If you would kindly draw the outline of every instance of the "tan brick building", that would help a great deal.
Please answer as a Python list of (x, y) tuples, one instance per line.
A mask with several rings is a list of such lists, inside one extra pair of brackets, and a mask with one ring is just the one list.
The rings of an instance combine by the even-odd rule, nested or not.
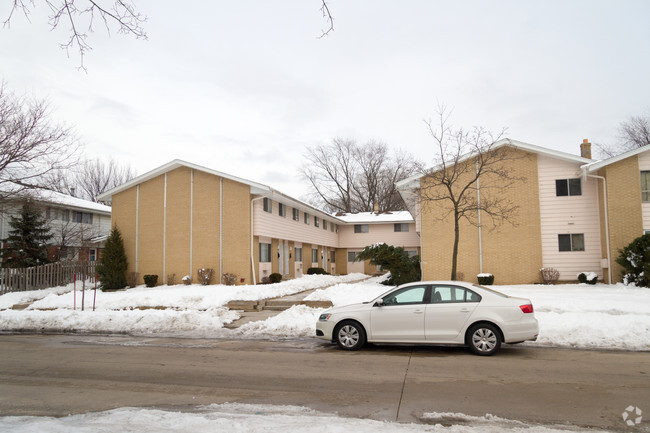
[[(497, 284), (540, 283), (540, 269), (544, 267), (558, 269), (562, 281), (576, 281), (579, 272), (595, 272), (603, 281), (620, 281), (620, 268), (615, 262), (619, 249), (650, 229), (650, 149), (642, 148), (602, 161), (592, 161), (590, 144), (585, 140), (581, 146), (581, 157), (505, 138), (496, 144), (495, 149), (505, 147), (517, 157), (508, 160), (506, 169), (519, 180), (507, 188), (501, 189), (487, 178), (472, 190), (473, 197), (488, 199), (490, 194), (496, 194), (518, 208), (510, 222), (494, 227), (461, 221), (457, 270), (464, 281), (475, 281), (478, 273), (492, 273)], [(421, 236), (423, 279), (450, 279), (454, 228), (448, 207), (421, 199), (429, 181), (425, 175), (417, 175), (398, 183), (398, 187), (415, 218), (416, 228)], [(459, 163), (474, 164), (474, 156), (470, 155)]]

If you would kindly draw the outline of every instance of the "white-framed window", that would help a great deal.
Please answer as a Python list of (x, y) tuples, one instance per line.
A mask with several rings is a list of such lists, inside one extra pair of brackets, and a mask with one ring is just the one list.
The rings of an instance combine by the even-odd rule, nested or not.
[(314, 225), (315, 227), (319, 227), (319, 217), (315, 216), (314, 217)]
[(323, 229), (326, 230), (327, 230), (328, 225), (327, 220), (323, 220)]
[(650, 171), (641, 171), (640, 174), (641, 180), (641, 184), (642, 202), (646, 203), (650, 202)]
[(312, 263), (318, 263), (318, 249), (312, 249)]
[(284, 217), (286, 217), (286, 205), (282, 204), (284, 203), (279, 203), (278, 206), (278, 212), (279, 216)]
[(97, 251), (95, 248), (91, 248), (90, 250), (89, 248), (89, 261), (96, 261), (97, 257)]
[(294, 251), (295, 251), (295, 261), (298, 262), (302, 262), (303, 260), (303, 252), (302, 247), (296, 247)]
[(394, 226), (394, 232), (409, 232), (409, 224), (407, 223), (395, 223)]
[(294, 222), (295, 221), (299, 221), (299, 210), (297, 208), (293, 208), (292, 210), (293, 212), (292, 214)]
[(347, 256), (347, 261), (350, 262), (354, 262), (356, 258), (359, 254), (359, 252), (356, 252), (348, 251)]
[(331, 223), (330, 226), (330, 231), (332, 232), (336, 231), (335, 230), (336, 225), (333, 223)]
[(306, 224), (310, 224), (310, 217), (308, 213), (306, 211), (303, 216), (304, 222)]
[(368, 224), (355, 224), (354, 227), (354, 233), (367, 233), (369, 232), (369, 228)]
[(405, 251), (408, 257), (413, 257), (418, 255), (418, 254), (417, 250), (407, 250)]
[(556, 179), (556, 196), (581, 196), (581, 178), (572, 178), (570, 179)]
[(331, 263), (335, 263), (336, 259), (336, 256), (335, 251), (331, 251), (330, 254), (330, 261)]
[(259, 246), (259, 262), (262, 263), (266, 263), (271, 262), (271, 244), (265, 243), (260, 243)]
[(266, 212), (271, 213), (272, 211), (272, 200), (268, 198), (264, 198), (263, 201), (263, 210)]
[(558, 246), (560, 252), (575, 251), (585, 251), (584, 234), (580, 233), (581, 234), (558, 234)]
[(78, 223), (88, 224), (92, 224), (93, 222), (93, 215), (92, 213), (73, 211), (72, 214), (72, 221)]

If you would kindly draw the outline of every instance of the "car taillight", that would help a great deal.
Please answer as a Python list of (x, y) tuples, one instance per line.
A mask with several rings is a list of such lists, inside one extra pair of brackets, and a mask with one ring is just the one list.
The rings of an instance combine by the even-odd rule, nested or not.
[(524, 305), (520, 305), (520, 309), (521, 309), (523, 313), (533, 313), (533, 305), (531, 304), (528, 304)]

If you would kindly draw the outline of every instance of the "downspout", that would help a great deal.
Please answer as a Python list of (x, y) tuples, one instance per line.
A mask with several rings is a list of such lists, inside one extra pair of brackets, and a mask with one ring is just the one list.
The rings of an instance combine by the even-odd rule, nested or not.
[(476, 168), (477, 180), (476, 185), (478, 221), (478, 237), (479, 259), (479, 273), (483, 273), (483, 265), (482, 242), (482, 236), (481, 213), (480, 186), (479, 170), (478, 165), (478, 159), (476, 159)]
[(136, 211), (135, 220), (136, 218), (135, 225), (135, 269), (136, 275), (138, 272), (138, 267), (139, 263), (138, 259), (139, 231), (139, 203), (140, 187), (139, 183), (136, 188)]
[(189, 265), (189, 275), (191, 279), (193, 275), (192, 268), (193, 270), (193, 215), (194, 193), (194, 169), (191, 169), (190, 190), (190, 242)]
[(607, 193), (606, 178), (601, 176), (595, 175), (588, 175), (585, 170), (586, 176), (602, 180), (603, 182), (604, 207), (605, 213), (604, 215), (605, 219), (606, 248), (607, 253), (608, 273), (609, 284), (612, 284), (612, 270), (610, 252), (610, 237), (609, 233), (608, 210), (608, 204)]
[(167, 208), (167, 173), (165, 173), (164, 178), (164, 186), (163, 209), (163, 264), (162, 262), (163, 268), (163, 278), (166, 278), (166, 220), (167, 214), (166, 216)]
[(258, 197), (251, 199), (250, 216), (251, 225), (250, 228), (250, 243), (251, 265), (253, 280), (253, 285), (256, 285), (256, 274), (255, 270), (254, 251), (254, 201), (262, 199), (265, 197)]
[(219, 206), (219, 279), (220, 283), (223, 275), (223, 177), (220, 177)]

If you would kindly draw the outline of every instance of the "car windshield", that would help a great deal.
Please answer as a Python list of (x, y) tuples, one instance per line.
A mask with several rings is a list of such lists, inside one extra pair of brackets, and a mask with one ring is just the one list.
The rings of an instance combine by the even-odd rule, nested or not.
[(489, 292), (497, 295), (501, 297), (508, 298), (509, 296), (493, 289), (482, 286), (481, 285), (473, 284), (474, 287), (476, 287), (480, 288)]

